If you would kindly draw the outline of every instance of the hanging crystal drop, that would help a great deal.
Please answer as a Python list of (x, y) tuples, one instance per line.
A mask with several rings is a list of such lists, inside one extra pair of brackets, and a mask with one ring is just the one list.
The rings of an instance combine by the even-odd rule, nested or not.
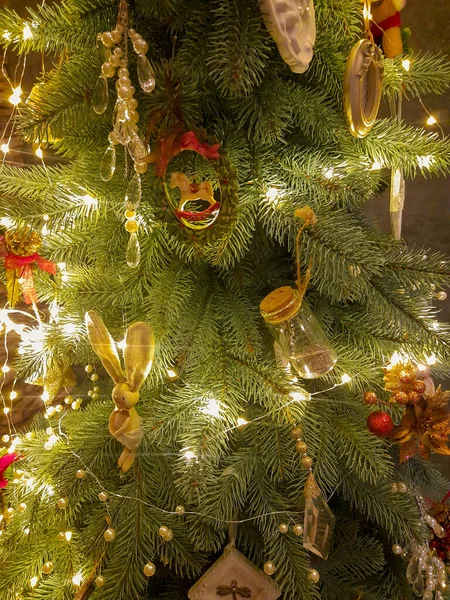
[(144, 53), (139, 53), (137, 61), (137, 69), (138, 79), (141, 87), (144, 92), (150, 93), (154, 90), (156, 82), (155, 78), (155, 74), (153, 69), (150, 63)]
[(126, 103), (122, 101), (119, 100), (116, 104), (115, 114), (115, 118), (116, 122), (124, 122), (128, 120), (129, 120), (129, 109)]
[(128, 148), (131, 158), (136, 162), (141, 162), (148, 154), (147, 149), (143, 141), (138, 133), (135, 133), (131, 138), (128, 144)]
[(114, 145), (111, 144), (106, 150), (101, 161), (100, 168), (100, 174), (101, 178), (105, 181), (109, 181), (113, 176), (115, 171), (116, 165), (116, 151)]
[(109, 92), (107, 79), (101, 75), (98, 79), (92, 94), (92, 103), (93, 109), (97, 114), (101, 114), (105, 112), (107, 108), (108, 102)]
[(130, 141), (132, 136), (135, 132), (136, 128), (135, 124), (134, 124), (129, 121), (125, 121), (123, 122), (116, 122), (115, 128), (114, 130), (117, 136), (118, 140), (120, 144), (126, 146)]
[(127, 264), (130, 268), (134, 268), (138, 266), (140, 262), (141, 253), (140, 246), (138, 238), (137, 233), (131, 233), (128, 243), (126, 253), (126, 258)]
[(108, 62), (111, 56), (111, 50), (110, 48), (105, 46), (102, 41), (102, 34), (97, 35), (96, 45), (97, 53), (99, 60), (101, 64)]
[(316, 483), (313, 473), (311, 471), (308, 476), (304, 491), (305, 499), (305, 512), (304, 523), (303, 546), (310, 551), (324, 559), (328, 557), (333, 533), (335, 525), (335, 518)]
[(140, 175), (137, 173), (135, 173), (129, 182), (127, 188), (125, 198), (125, 202), (127, 210), (136, 210), (139, 206), (141, 201), (142, 193), (142, 185)]

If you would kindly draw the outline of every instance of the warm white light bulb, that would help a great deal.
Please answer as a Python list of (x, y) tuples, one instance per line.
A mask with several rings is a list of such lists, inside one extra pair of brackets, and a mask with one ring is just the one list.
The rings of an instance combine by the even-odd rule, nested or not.
[(172, 369), (168, 368), (170, 369), (167, 369), (167, 374), (170, 379), (176, 379), (178, 376), (176, 372)]
[(36, 156), (41, 159), (43, 158), (43, 152), (41, 148), (39, 146), (35, 151)]
[(88, 207), (97, 207), (98, 205), (98, 200), (89, 195), (90, 194), (86, 194), (82, 197), (84, 204)]
[(72, 538), (72, 532), (70, 531), (66, 531), (64, 535), (65, 535), (65, 538), (67, 542), (70, 542)]
[(437, 358), (433, 353), (431, 356), (427, 357), (426, 361), (427, 363), (427, 365), (431, 366), (437, 363)]
[(13, 389), (10, 393), (10, 400), (13, 400), (17, 398), (18, 397), (18, 393), (14, 390)]
[(404, 59), (402, 62), (402, 66), (404, 70), (408, 72), (410, 69), (411, 64), (409, 59)]
[(30, 580), (30, 587), (32, 588), (36, 587), (36, 586), (38, 582), (38, 578), (37, 576), (33, 576)]
[(351, 377), (347, 374), (343, 374), (341, 378), (342, 383), (345, 384), (350, 382), (351, 381)]
[(425, 156), (418, 156), (417, 159), (418, 166), (421, 168), (430, 168), (435, 158), (431, 155), (427, 155)]
[(119, 342), (118, 341), (117, 346), (120, 350), (124, 351), (125, 350), (127, 346), (126, 341), (126, 337)]
[(13, 88), (13, 92), (11, 96), (9, 97), (9, 101), (13, 106), (17, 106), (21, 101), (22, 88), (19, 86), (15, 88)]
[(248, 422), (245, 418), (241, 417), (240, 416), (237, 420), (237, 423), (238, 427), (244, 426), (248, 424)]
[(329, 169), (325, 171), (324, 176), (325, 178), (330, 179), (334, 176), (334, 170), (333, 168), (329, 168)]
[(9, 151), (9, 145), (8, 143), (4, 143), (0, 145), (0, 150), (5, 154), (7, 154)]
[(196, 457), (195, 453), (189, 450), (184, 453), (184, 458), (185, 456), (186, 460), (193, 460), (191, 459), (197, 458)]
[(70, 335), (75, 334), (77, 330), (77, 327), (75, 323), (67, 323), (62, 326), (62, 330), (65, 334)]
[(78, 586), (78, 587), (81, 586), (82, 580), (82, 574), (79, 572), (73, 576), (72, 581), (73, 585)]
[(272, 187), (267, 190), (265, 197), (267, 201), (272, 202), (276, 201), (280, 193), (278, 189)]
[(296, 391), (290, 392), (290, 397), (295, 401), (299, 401), (299, 402), (307, 399), (307, 397), (303, 393)]
[(203, 414), (218, 418), (219, 416), (220, 418), (221, 408), (219, 403), (216, 399), (209, 398), (209, 400), (208, 398), (205, 406), (204, 406), (200, 409)]
[(25, 41), (33, 37), (33, 34), (31, 29), (28, 23), (24, 23), (24, 26), (22, 32), (22, 36), (24, 41)]
[(372, 171), (380, 170), (382, 167), (381, 161), (375, 160), (372, 165), (371, 168)]

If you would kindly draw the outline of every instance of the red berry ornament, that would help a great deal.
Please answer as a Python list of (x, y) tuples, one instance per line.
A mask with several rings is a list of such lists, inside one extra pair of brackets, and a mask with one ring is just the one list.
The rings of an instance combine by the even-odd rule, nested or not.
[(370, 404), (375, 404), (378, 400), (376, 393), (371, 391), (367, 391), (369, 392), (365, 392), (364, 397), (364, 402), (367, 404), (372, 405)]
[(417, 380), (413, 382), (412, 386), (414, 391), (420, 394), (422, 394), (424, 393), (426, 389), (426, 385), (423, 381), (419, 380)]
[(393, 421), (391, 417), (387, 412), (379, 410), (380, 411), (375, 411), (370, 414), (367, 419), (367, 425), (370, 432), (380, 437), (386, 437), (393, 431), (394, 425)]

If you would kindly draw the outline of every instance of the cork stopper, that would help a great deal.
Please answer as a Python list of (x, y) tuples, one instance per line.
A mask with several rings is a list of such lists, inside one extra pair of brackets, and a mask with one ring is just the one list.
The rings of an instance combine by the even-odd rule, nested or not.
[(302, 300), (297, 290), (289, 286), (284, 286), (274, 290), (263, 299), (260, 304), (260, 310), (261, 314), (267, 323), (278, 323), (290, 318), (298, 312)]

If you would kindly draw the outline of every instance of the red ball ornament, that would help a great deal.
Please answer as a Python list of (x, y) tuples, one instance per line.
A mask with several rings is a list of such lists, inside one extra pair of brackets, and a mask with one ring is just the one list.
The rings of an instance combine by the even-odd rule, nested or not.
[(380, 411), (375, 411), (370, 414), (367, 419), (367, 425), (370, 432), (380, 437), (386, 437), (393, 431), (394, 425), (393, 421), (390, 415), (384, 411), (378, 410)]

